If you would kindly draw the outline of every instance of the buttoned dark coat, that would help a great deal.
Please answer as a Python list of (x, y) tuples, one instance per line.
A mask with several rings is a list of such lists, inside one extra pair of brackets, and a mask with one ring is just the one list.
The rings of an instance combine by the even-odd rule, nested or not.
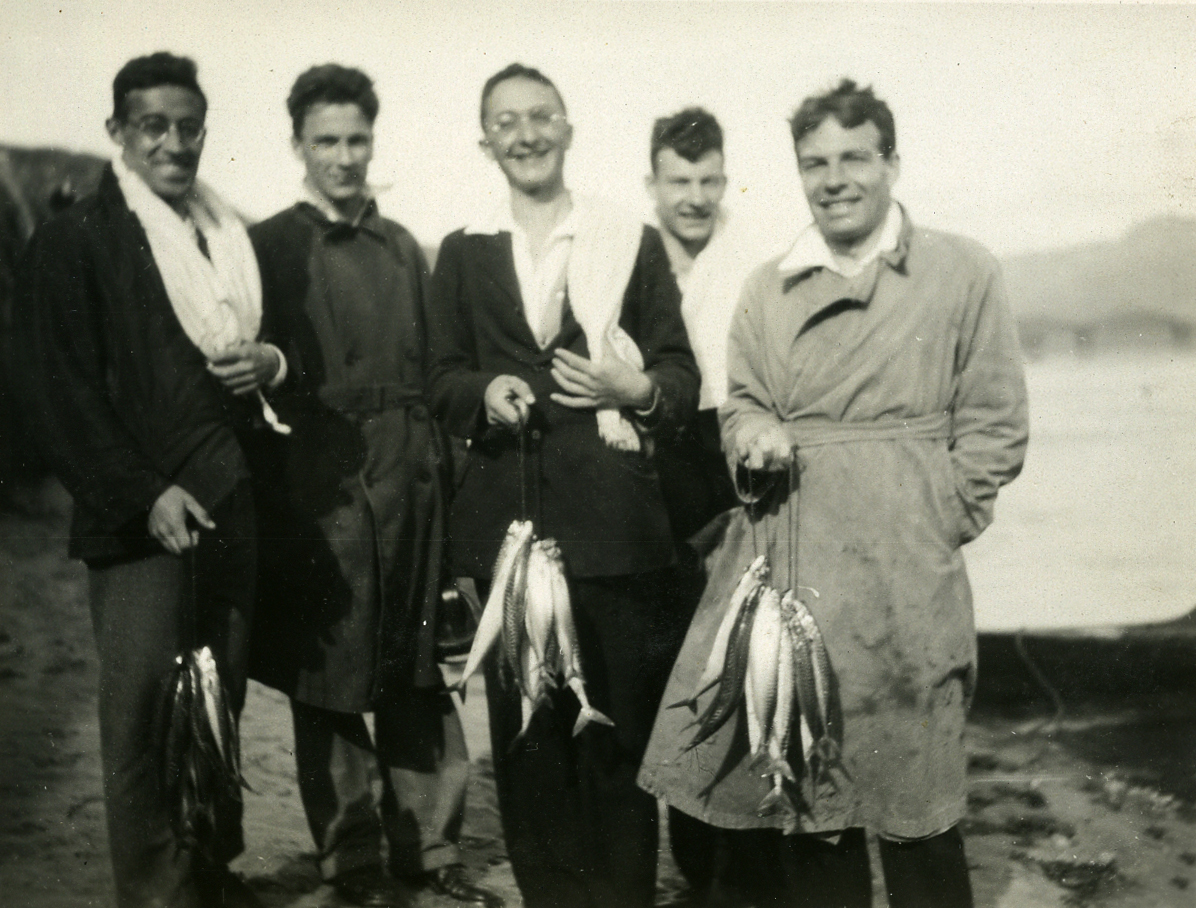
[[(535, 518), (539, 535), (557, 539), (572, 578), (636, 574), (668, 566), (674, 558), (672, 536), (654, 465), (648, 453), (616, 451), (600, 439), (594, 411), (569, 409), (550, 399), (559, 389), (550, 373), (554, 350), (561, 348), (589, 357), (586, 338), (565, 300), (560, 333), (547, 348), (540, 349), (525, 318), (509, 233), (475, 234), (458, 231), (444, 239), (433, 276), (428, 318), (431, 346), (430, 392), (433, 409), (450, 434), (471, 442), (454, 500), (450, 520), (454, 571), (464, 575), (488, 579), (502, 538), (510, 522), (521, 515)], [(637, 260), (624, 295), (620, 324), (642, 350), (645, 370), (660, 391), (656, 409), (641, 422), (649, 432), (669, 431), (691, 416), (696, 409), (699, 377), (679, 309), (679, 295), (659, 233), (645, 226)], [(524, 378), (536, 396), (522, 458), (515, 433), (487, 425), (483, 397), (489, 382), (503, 374)]]
[(422, 252), (409, 231), (379, 215), (372, 203), (356, 225), (330, 222), (313, 207), (301, 202), (251, 229), (263, 278), (264, 322), (288, 358), (288, 375), (270, 399), (292, 434), (268, 439), (268, 445), (253, 452), (262, 532), (258, 614), (251, 675), (307, 704), (345, 712), (364, 712), (389, 693), (442, 683), (435, 661), (434, 633), (443, 573), (446, 467), (441, 437), (426, 405), (424, 303), (427, 268)]

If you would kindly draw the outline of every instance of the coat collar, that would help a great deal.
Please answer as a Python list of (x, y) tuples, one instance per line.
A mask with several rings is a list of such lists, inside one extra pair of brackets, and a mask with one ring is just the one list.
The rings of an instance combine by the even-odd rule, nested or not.
[(788, 294), (798, 287), (802, 288), (797, 305), (802, 308), (801, 331), (805, 330), (815, 322), (842, 308), (866, 308), (870, 305), (883, 271), (889, 269), (900, 275), (907, 274), (906, 265), (913, 233), (912, 224), (902, 208), (898, 207), (900, 218), (895, 246), (879, 253), (859, 274), (849, 278), (824, 265), (807, 262), (786, 274), (785, 264), (792, 258), (792, 264), (797, 265), (797, 259), (790, 254), (778, 263), (778, 272), (782, 275), (781, 294)]
[[(349, 238), (360, 232), (366, 233), (384, 242), (388, 239), (382, 228), (382, 219), (375, 199), (371, 195), (365, 205), (353, 221), (347, 221), (339, 217), (335, 219), (330, 218), (325, 206), (317, 205), (315, 201), (303, 197), (296, 203), (295, 208), (323, 233), (324, 239), (332, 241)], [(393, 250), (397, 256), (402, 257), (401, 251), (396, 245)]]
[[(777, 269), (783, 275), (782, 290), (787, 291), (820, 269), (839, 274), (834, 256), (815, 223), (801, 232), (788, 253), (778, 262)], [(905, 263), (912, 234), (912, 225), (903, 207), (898, 202), (892, 202), (873, 258), (901, 273), (905, 273)], [(843, 277), (854, 284), (854, 279), (868, 272), (871, 265), (870, 260), (858, 275)]]

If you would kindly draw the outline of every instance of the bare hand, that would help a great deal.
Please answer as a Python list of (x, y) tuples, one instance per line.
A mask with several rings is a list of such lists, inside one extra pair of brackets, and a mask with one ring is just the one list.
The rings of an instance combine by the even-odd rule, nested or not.
[(535, 397), (529, 385), (522, 379), (509, 375), (500, 375), (491, 381), (484, 394), (484, 402), (488, 423), (513, 428), (523, 425), (527, 420), (531, 406), (535, 403)]
[(171, 553), (177, 555), (197, 545), (199, 540), (199, 531), (187, 523), (190, 515), (204, 529), (214, 529), (215, 525), (206, 511), (191, 494), (179, 486), (171, 485), (156, 500), (150, 512), (147, 525), (150, 535), (156, 539)]
[(646, 408), (651, 404), (653, 395), (653, 382), (646, 374), (612, 353), (598, 363), (563, 349), (558, 349), (554, 356), (552, 376), (565, 393), (552, 393), (552, 399), (563, 406), (579, 409), (616, 409), (624, 407)]
[(277, 374), (280, 368), (280, 361), (277, 351), (269, 345), (255, 342), (243, 342), (226, 351), (211, 361), (208, 366), (209, 371), (220, 380), (226, 389), (237, 395), (249, 394), (267, 385)]
[(782, 427), (773, 425), (746, 442), (737, 443), (736, 457), (748, 470), (778, 471), (788, 470), (796, 446)]

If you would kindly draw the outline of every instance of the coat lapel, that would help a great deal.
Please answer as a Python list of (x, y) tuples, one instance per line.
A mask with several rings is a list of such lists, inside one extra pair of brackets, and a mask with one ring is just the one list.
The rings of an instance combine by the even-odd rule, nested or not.
[(539, 351), (539, 346), (528, 323), (516, 272), (514, 266), (511, 234), (504, 232), (492, 235), (477, 235), (478, 263), (482, 298), (494, 301), (491, 310), (494, 317), (509, 328), (517, 337), (518, 341), (533, 350)]

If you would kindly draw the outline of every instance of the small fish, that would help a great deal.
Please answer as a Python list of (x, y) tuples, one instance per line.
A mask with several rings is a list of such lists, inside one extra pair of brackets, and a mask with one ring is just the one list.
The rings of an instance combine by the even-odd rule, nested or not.
[(550, 557), (556, 639), (559, 650), (560, 669), (566, 683), (574, 692), (580, 704), (580, 711), (573, 730), (575, 736), (591, 722), (614, 727), (614, 722), (590, 704), (585, 688), (585, 683), (568, 585), (559, 551)]
[(749, 596), (732, 627), (727, 646), (727, 656), (717, 692), (709, 705), (697, 721), (698, 730), (683, 752), (694, 749), (718, 731), (736, 711), (743, 695), (748, 663), (749, 645), (753, 620), (764, 589), (759, 585)]
[(507, 583), (503, 598), (503, 619), (501, 640), (503, 660), (509, 674), (522, 689), (523, 663), (523, 650), (526, 646), (525, 617), (528, 590), (527, 583), (531, 547), (530, 543), (516, 549), (513, 568)]
[(770, 762), (766, 774), (774, 785), (758, 807), (758, 815), (766, 816), (779, 810), (790, 813), (797, 813), (792, 801), (785, 789), (785, 781), (796, 782), (796, 778), (786, 756), (792, 731), (794, 692), (794, 655), (791, 637), (787, 627), (783, 626), (778, 651), (777, 698), (773, 724), (768, 737), (767, 751)]
[(222, 686), (213, 654), (207, 645), (195, 652), (194, 656), (200, 680), (206, 717), (211, 734), (222, 761), (226, 759), (228, 744), (224, 737), (225, 724), (221, 715), (223, 703)]
[(838, 739), (833, 723), (832, 705), (830, 701), (832, 689), (832, 671), (826, 647), (816, 621), (809, 609), (797, 596), (787, 592), (783, 609), (795, 648), (795, 680), (802, 719), (803, 758), (815, 782), (823, 776), (838, 754)]
[(686, 706), (696, 713), (699, 698), (717, 683), (723, 671), (731, 630), (742, 608), (754, 592), (763, 585), (767, 578), (769, 570), (765, 556), (760, 554), (752, 563), (740, 579), (730, 599), (703, 671), (690, 698), (671, 704), (669, 708)]
[(780, 604), (781, 596), (775, 588), (767, 587), (761, 595), (751, 630), (745, 693), (750, 708), (748, 716), (754, 716), (758, 726), (756, 738), (751, 741), (753, 758), (759, 759), (765, 756), (772, 731), (777, 699), (779, 655), (782, 631)]
[(516, 520), (509, 526), (499, 551), (492, 576), (492, 584), (461, 677), (454, 686), (464, 699), (468, 679), (477, 671), (483, 659), (499, 640), (503, 624), (503, 601), (508, 580), (513, 569), (517, 550), (525, 544), (530, 545), (532, 530), (532, 522)]
[(554, 540), (539, 540), (533, 543), (529, 555), (525, 617), (525, 625), (528, 641), (534, 653), (536, 669), (540, 671), (548, 670), (549, 643), (554, 633), (554, 591), (552, 579), (553, 568), (550, 552), (557, 548)]

